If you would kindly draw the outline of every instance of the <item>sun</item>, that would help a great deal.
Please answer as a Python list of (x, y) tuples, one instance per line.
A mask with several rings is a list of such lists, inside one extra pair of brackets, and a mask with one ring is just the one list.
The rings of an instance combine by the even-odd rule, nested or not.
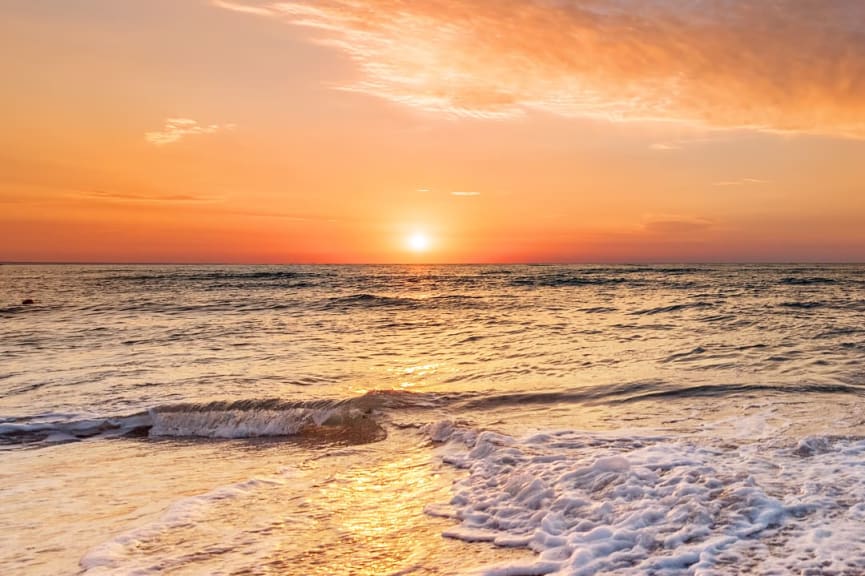
[(426, 234), (422, 232), (416, 232), (407, 237), (407, 244), (410, 250), (417, 252), (424, 252), (429, 248), (430, 242)]

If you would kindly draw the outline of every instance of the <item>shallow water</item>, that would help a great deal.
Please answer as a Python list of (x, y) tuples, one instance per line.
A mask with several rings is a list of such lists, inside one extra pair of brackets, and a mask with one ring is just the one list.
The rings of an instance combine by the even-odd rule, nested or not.
[(0, 272), (0, 520), (7, 529), (0, 543), (0, 566), (8, 573), (39, 574), (606, 574), (865, 573), (865, 545), (856, 528), (865, 518), (865, 430), (862, 416), (865, 266), (296, 266), (274, 267), (162, 266), (3, 266)]

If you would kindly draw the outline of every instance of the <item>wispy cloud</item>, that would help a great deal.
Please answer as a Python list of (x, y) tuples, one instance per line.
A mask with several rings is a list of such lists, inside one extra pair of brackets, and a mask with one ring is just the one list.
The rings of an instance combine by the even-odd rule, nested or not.
[(218, 7), (237, 12), (262, 16), (270, 16), (275, 13), (265, 7), (245, 4), (240, 4), (233, 2), (221, 0), (212, 0), (212, 4)]
[(192, 194), (162, 194), (154, 192), (126, 192), (102, 190), (89, 190), (83, 191), (77, 190), (67, 194), (67, 197), (110, 203), (148, 205), (156, 206), (165, 205), (170, 206), (174, 209), (183, 206), (193, 206), (197, 213), (221, 214), (227, 216), (240, 216), (270, 219), (276, 219), (290, 222), (335, 223), (339, 221), (331, 216), (308, 213), (289, 213), (264, 210), (240, 209), (231, 206), (229, 202), (230, 198), (225, 196), (215, 196)]
[(159, 146), (175, 143), (190, 135), (212, 134), (220, 131), (233, 129), (237, 126), (233, 124), (217, 124), (201, 125), (195, 120), (187, 118), (170, 118), (165, 120), (164, 125), (161, 130), (156, 131), (152, 131), (145, 133), (145, 139), (148, 143)]
[(658, 142), (650, 145), (649, 148), (658, 151), (663, 151), (680, 150), (684, 147), (680, 144), (675, 142)]
[(767, 184), (772, 183), (768, 180), (753, 178), (741, 178), (734, 180), (718, 181), (713, 183), (714, 186), (724, 187), (733, 186), (739, 186), (759, 184)]
[(361, 91), (417, 108), (485, 118), (509, 117), (534, 109), (565, 116), (585, 116), (619, 121), (656, 120), (683, 122), (701, 126), (865, 137), (865, 48), (860, 25), (865, 19), (865, 4), (859, 0), (776, 0), (769, 2), (710, 0), (675, 2), (668, 0), (414, 0), (288, 0), (259, 2), (214, 0), (216, 7), (277, 18), (320, 30), (320, 41), (346, 52), (360, 67), (363, 79), (342, 88)]
[(714, 227), (715, 223), (711, 220), (706, 218), (695, 216), (671, 215), (648, 215), (644, 217), (643, 231), (650, 234), (656, 234), (668, 237), (686, 237), (700, 235)]
[(128, 193), (102, 190), (89, 190), (87, 191), (78, 191), (73, 194), (78, 197), (115, 202), (169, 203), (205, 203), (222, 202), (224, 198), (209, 196), (186, 194)]
[(689, 137), (663, 141), (655, 142), (649, 145), (649, 149), (657, 151), (670, 151), (685, 150), (695, 146), (713, 143), (729, 141), (733, 139), (740, 141), (749, 135), (754, 136), (756, 135), (734, 129), (716, 129), (699, 137)]
[(476, 197), (481, 195), (481, 192), (475, 191), (452, 191), (448, 193), (443, 191), (435, 191), (431, 188), (422, 187), (424, 188), (417, 188), (415, 191), (419, 193), (430, 194), (428, 193), (444, 194), (448, 194), (452, 196), (459, 197)]
[(265, 211), (243, 210), (229, 210), (222, 211), (226, 214), (230, 214), (234, 216), (245, 216), (269, 219), (275, 219), (293, 222), (326, 223), (332, 224), (340, 222), (340, 220), (329, 216), (301, 213), (285, 213)]

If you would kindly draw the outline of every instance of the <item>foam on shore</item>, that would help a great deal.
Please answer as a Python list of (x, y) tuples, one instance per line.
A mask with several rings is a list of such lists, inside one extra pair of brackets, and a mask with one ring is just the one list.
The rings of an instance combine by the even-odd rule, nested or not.
[(443, 535), (470, 542), (487, 541), (504, 547), (528, 547), (538, 554), (532, 563), (491, 565), (477, 572), (488, 576), (551, 574), (578, 576), (613, 573), (618, 574), (692, 575), (755, 573), (862, 573), (865, 569), (865, 533), (860, 529), (865, 518), (865, 439), (813, 435), (785, 447), (766, 440), (735, 445), (696, 443), (685, 437), (590, 434), (572, 431), (538, 434), (520, 439), (495, 433), (456, 429), (449, 423), (437, 423), (428, 430), (434, 441), (449, 441), (443, 449), (443, 461), (468, 470), (468, 476), (456, 484), (450, 504), (427, 507), (427, 514), (452, 517), (458, 524)]

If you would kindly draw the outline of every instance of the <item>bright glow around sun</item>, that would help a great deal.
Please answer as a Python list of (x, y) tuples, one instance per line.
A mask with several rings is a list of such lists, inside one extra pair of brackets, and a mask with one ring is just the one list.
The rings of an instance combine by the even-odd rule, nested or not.
[(421, 252), (427, 250), (429, 246), (429, 239), (424, 233), (420, 232), (416, 232), (408, 237), (407, 242), (409, 248), (413, 251), (417, 252)]

